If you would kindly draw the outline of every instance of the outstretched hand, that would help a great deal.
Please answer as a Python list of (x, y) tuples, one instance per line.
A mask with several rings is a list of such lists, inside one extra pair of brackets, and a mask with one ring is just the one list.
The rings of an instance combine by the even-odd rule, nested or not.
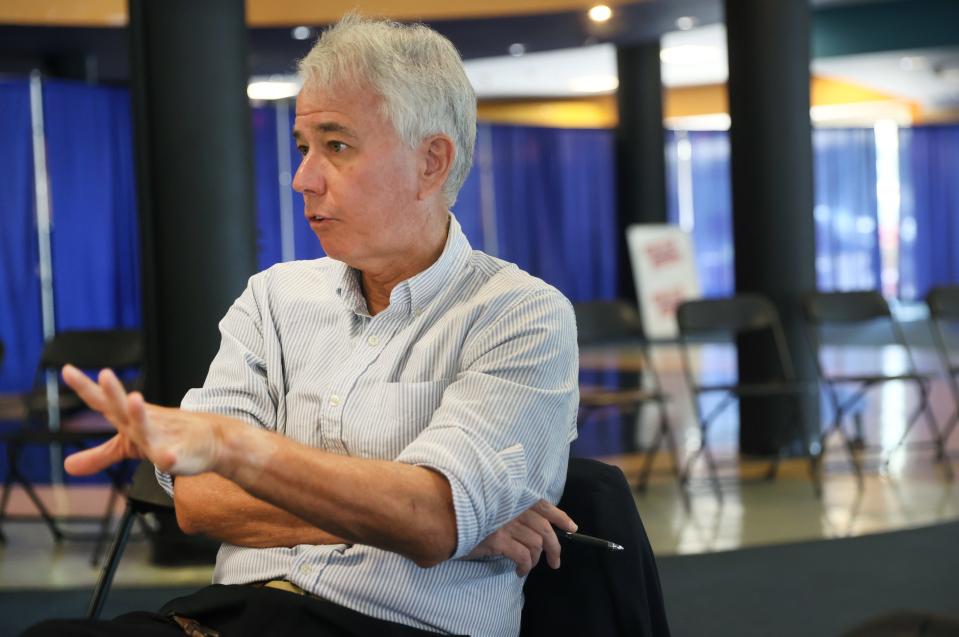
[(561, 547), (552, 525), (574, 532), (578, 527), (565, 512), (545, 500), (541, 500), (517, 517), (485, 538), (467, 557), (472, 558), (495, 556), (505, 556), (516, 564), (516, 574), (521, 577), (527, 575), (539, 561), (543, 552), (545, 552), (549, 566), (554, 569), (560, 568)]
[(71, 455), (63, 461), (66, 471), (73, 475), (88, 475), (102, 470), (115, 463), (125, 459), (148, 459), (162, 470), (182, 475), (198, 474), (212, 469), (218, 457), (220, 446), (215, 423), (199, 414), (147, 404), (139, 392), (128, 393), (112, 371), (108, 369), (101, 370), (96, 383), (73, 365), (65, 365), (62, 371), (64, 380), (90, 408), (102, 414), (117, 430), (117, 435), (101, 445)]

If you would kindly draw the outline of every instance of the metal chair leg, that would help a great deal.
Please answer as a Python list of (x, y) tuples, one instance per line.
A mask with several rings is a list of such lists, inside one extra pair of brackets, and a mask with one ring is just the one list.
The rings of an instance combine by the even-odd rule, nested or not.
[[(8, 470), (8, 472), (4, 482), (2, 495), (0, 495), (0, 524), (1, 526), (6, 517), (6, 513), (12, 487), (13, 479), (13, 472)], [(6, 542), (6, 537), (2, 530), (2, 525), (0, 528), (0, 542)]]
[(101, 613), (114, 578), (115, 572), (118, 566), (126, 545), (132, 525), (136, 515), (132, 504), (128, 503), (123, 516), (119, 524), (105, 564), (101, 572), (87, 611), (86, 618), (91, 619), (97, 619)]
[(99, 563), (103, 548), (109, 535), (110, 528), (110, 524), (112, 517), (113, 508), (119, 494), (115, 488), (111, 488), (110, 493), (103, 518), (101, 520), (100, 529), (97, 535), (95, 544), (90, 561), (91, 567), (96, 567)]

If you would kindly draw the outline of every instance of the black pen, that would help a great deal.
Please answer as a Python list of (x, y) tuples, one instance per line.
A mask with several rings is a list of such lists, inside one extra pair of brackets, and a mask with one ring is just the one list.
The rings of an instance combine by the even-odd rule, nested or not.
[(567, 531), (560, 529), (555, 529), (558, 537), (577, 543), (593, 546), (612, 551), (620, 551), (625, 550), (623, 546), (607, 540), (586, 535)]

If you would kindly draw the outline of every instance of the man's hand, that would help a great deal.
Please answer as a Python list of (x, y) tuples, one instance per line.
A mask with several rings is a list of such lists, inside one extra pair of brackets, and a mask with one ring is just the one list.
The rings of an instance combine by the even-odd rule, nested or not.
[(71, 364), (63, 368), (63, 379), (90, 408), (101, 413), (117, 430), (117, 435), (101, 445), (69, 456), (64, 463), (67, 472), (73, 475), (90, 475), (126, 458), (147, 458), (160, 469), (180, 475), (192, 475), (211, 470), (216, 463), (220, 446), (218, 433), (214, 422), (198, 414), (147, 404), (139, 392), (128, 394), (113, 372), (105, 368), (99, 375), (98, 382), (94, 382)]
[(529, 509), (484, 539), (466, 558), (474, 558), (496, 556), (505, 556), (516, 564), (516, 574), (521, 577), (527, 575), (539, 561), (541, 554), (545, 551), (548, 565), (555, 570), (560, 567), (561, 547), (552, 525), (574, 532), (578, 527), (566, 513), (545, 500), (540, 500)]

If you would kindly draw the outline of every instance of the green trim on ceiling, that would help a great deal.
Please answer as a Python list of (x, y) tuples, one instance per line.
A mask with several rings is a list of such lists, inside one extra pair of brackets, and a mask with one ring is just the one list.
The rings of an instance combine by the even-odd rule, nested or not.
[(959, 0), (894, 0), (885, 2), (875, 2), (817, 10), (814, 15), (812, 34), (812, 56), (817, 58), (859, 54), (875, 52), (952, 46), (959, 46)]

